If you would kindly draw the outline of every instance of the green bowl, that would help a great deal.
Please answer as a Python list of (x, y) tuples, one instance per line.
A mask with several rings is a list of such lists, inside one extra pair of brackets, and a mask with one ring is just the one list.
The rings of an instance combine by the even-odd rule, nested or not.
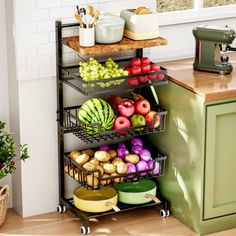
[(145, 179), (143, 179), (138, 182), (129, 182), (118, 184), (117, 183), (114, 187), (117, 189), (118, 193), (118, 200), (123, 203), (130, 204), (143, 204), (151, 201), (153, 200), (149, 198), (145, 198), (145, 194), (150, 194), (156, 196), (156, 184), (154, 181)]

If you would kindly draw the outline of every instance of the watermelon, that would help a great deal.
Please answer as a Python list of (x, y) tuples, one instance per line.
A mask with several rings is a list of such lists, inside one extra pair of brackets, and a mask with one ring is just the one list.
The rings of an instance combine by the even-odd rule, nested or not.
[(78, 112), (78, 118), (82, 125), (86, 133), (91, 134), (96, 134), (100, 133), (98, 127), (100, 127), (101, 132), (108, 131), (112, 129), (115, 118), (115, 114), (114, 111), (110, 105), (105, 100), (98, 98), (92, 98), (83, 103)]

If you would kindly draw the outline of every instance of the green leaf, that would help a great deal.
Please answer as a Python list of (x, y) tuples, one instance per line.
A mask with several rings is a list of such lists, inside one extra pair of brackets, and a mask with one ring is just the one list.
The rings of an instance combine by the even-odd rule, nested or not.
[[(0, 122), (0, 179), (3, 178), (9, 174), (13, 173), (16, 170), (15, 163), (13, 160), (15, 158), (16, 154), (16, 144), (13, 138), (13, 134), (4, 130), (6, 124), (1, 121)], [(20, 145), (20, 160), (24, 161), (29, 158), (28, 152), (28, 148), (27, 144), (23, 144), (25, 145)]]

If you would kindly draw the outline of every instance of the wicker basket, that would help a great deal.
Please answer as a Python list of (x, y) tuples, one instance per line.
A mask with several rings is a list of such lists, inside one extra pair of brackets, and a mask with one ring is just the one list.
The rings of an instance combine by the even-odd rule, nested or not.
[(4, 223), (7, 211), (8, 202), (9, 192), (9, 187), (8, 185), (4, 185), (0, 190), (0, 226)]

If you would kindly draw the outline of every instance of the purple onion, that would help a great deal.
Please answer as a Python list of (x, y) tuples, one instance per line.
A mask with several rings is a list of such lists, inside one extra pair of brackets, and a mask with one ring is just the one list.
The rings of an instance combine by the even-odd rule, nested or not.
[(143, 142), (141, 138), (137, 137), (135, 137), (131, 140), (131, 144), (134, 145), (138, 145), (142, 147), (143, 146)]
[(100, 147), (99, 150), (106, 151), (110, 150), (110, 147), (108, 145), (104, 145)]
[(143, 149), (143, 147), (138, 145), (134, 145), (133, 147), (132, 145), (131, 152), (131, 153), (138, 154), (139, 156), (140, 151), (144, 150)]
[(117, 156), (121, 158), (125, 158), (127, 154), (128, 156), (129, 152), (126, 148), (124, 148), (121, 147), (117, 149)]
[(123, 143), (118, 143), (117, 146), (119, 148), (126, 148), (126, 145)]
[[(138, 171), (144, 171), (149, 169), (149, 167), (146, 161), (143, 160), (139, 161), (136, 165), (137, 172)], [(140, 176), (145, 176), (146, 175), (146, 171), (145, 173), (141, 173)]]
[(152, 159), (150, 151), (146, 149), (142, 149), (139, 153), (140, 158), (145, 161), (148, 161)]
[[(126, 174), (132, 173), (136, 172), (136, 168), (134, 164), (132, 163), (126, 163), (127, 169)], [(133, 175), (129, 175), (126, 177), (131, 178), (133, 177)]]
[[(158, 161), (153, 160), (149, 160), (151, 161), (148, 161), (148, 165), (149, 169), (153, 169), (154, 167), (154, 170), (150, 173), (153, 175), (158, 174), (160, 169), (160, 165)], [(153, 166), (155, 165), (155, 167)], [(155, 164), (154, 163), (155, 161)]]

